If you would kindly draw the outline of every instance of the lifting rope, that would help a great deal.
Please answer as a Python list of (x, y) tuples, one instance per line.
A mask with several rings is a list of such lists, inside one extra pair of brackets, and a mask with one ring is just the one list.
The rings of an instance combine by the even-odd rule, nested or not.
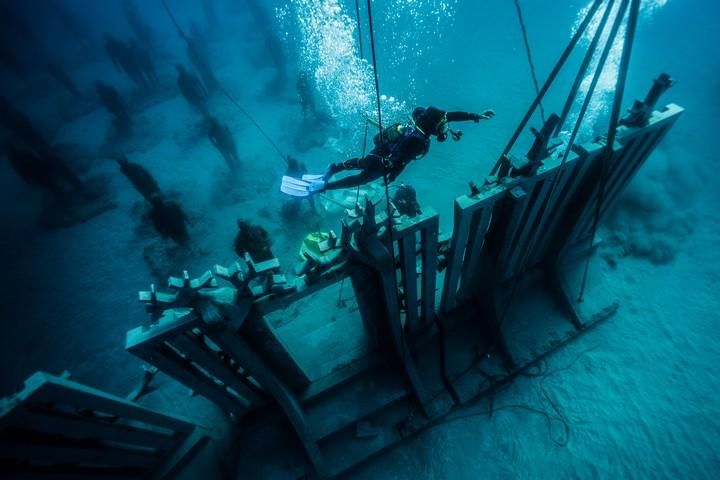
[[(622, 0), (605, 44), (598, 60), (594, 74), (582, 104), (572, 132), (567, 144), (560, 164), (553, 177), (548, 197), (551, 198), (557, 186), (560, 175), (568, 158), (580, 129), (586, 112), (598, 83), (620, 27), (623, 21), (629, 0)], [(586, 58), (592, 58), (609, 17), (615, 0), (610, 0), (605, 10), (586, 54)], [(513, 300), (524, 271), (519, 273), (516, 278), (509, 297), (499, 318), (499, 326), (503, 324)], [(528, 244), (527, 255), (532, 255), (537, 238), (537, 232), (533, 232)], [(615, 130), (617, 126), (617, 117), (619, 117), (619, 106), (616, 113), (613, 107), (614, 123), (611, 119), (611, 129)], [(573, 88), (566, 104), (574, 101), (578, 90)], [(583, 77), (587, 67), (584, 61), (578, 73), (578, 78)], [(625, 38), (625, 42), (634, 40), (630, 34), (630, 26), (628, 26), (628, 34)], [(620, 85), (620, 77), (617, 88), (624, 88), (624, 79)], [(585, 287), (585, 278), (581, 287), (581, 295)], [(587, 276), (587, 264), (585, 276)], [(582, 295), (577, 301), (581, 301)]]
[(542, 99), (547, 92), (572, 52), (590, 23), (600, 5), (603, 3), (603, 0), (595, 0), (569, 43), (544, 84), (539, 93), (534, 100), (499, 158), (491, 171), (491, 175), (495, 175), (502, 164), (503, 160), (508, 154), (527, 125), (535, 110), (539, 105)]
[[(606, 186), (609, 175), (609, 165), (614, 153), (614, 143), (617, 131), (629, 64), (632, 51), (639, 13), (640, 0), (633, 0), (630, 9), (620, 65), (615, 89), (613, 107), (611, 115), (606, 144), (602, 157), (600, 183), (593, 222), (589, 248), (583, 275), (580, 291), (577, 299), (578, 303), (582, 302), (587, 280), (592, 247), (595, 239), (605, 197)], [(624, 11), (618, 12), (618, 16), (624, 15)]]
[[(537, 79), (535, 66), (533, 61), (526, 28), (522, 11), (519, 0), (514, 0), (518, 19), (522, 32), (525, 47), (536, 95), (540, 94), (539, 84)], [(544, 109), (541, 100), (539, 106), (543, 124), (546, 122)]]
[[(384, 152), (384, 143), (382, 122), (381, 101), (379, 87), (379, 82), (376, 53), (371, 0), (367, 0), (368, 21), (373, 67), (374, 78), (377, 106), (380, 152)], [(393, 229), (392, 212), (389, 191), (387, 169), (385, 168), (384, 155), (383, 156), (383, 179), (385, 191), (386, 206), (388, 219), (388, 229), (390, 244), (390, 251), (392, 259), (393, 278), (397, 297), (399, 303), (399, 288), (395, 271), (395, 253)]]
[[(235, 105), (238, 109), (251, 123), (268, 142), (283, 160), (286, 164), (289, 163), (288, 158), (262, 127), (244, 107), (228, 92), (220, 82), (216, 80), (215, 82), (222, 93), (227, 97), (229, 101)], [(161, 0), (162, 3), (170, 19), (176, 28), (179, 34), (186, 42), (189, 48), (197, 55), (194, 47), (190, 40), (179, 25), (165, 0)]]

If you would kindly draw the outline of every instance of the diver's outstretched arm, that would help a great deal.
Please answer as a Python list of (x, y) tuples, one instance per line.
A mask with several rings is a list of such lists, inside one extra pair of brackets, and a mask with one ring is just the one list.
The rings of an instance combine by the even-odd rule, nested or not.
[(481, 120), (485, 120), (493, 118), (495, 114), (495, 111), (489, 109), (480, 114), (465, 112), (449, 112), (446, 114), (448, 122), (457, 121), (473, 121), (477, 122)]

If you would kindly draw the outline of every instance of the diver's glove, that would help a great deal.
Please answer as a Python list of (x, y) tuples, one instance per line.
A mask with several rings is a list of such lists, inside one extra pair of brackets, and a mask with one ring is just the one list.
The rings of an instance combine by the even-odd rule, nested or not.
[(494, 117), (496, 113), (491, 109), (489, 109), (480, 114), (473, 114), (472, 120), (477, 123), (481, 120), (488, 120)]

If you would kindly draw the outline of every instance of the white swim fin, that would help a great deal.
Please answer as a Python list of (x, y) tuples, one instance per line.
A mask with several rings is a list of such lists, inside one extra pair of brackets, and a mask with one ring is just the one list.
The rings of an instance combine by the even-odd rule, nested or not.
[(324, 190), (325, 183), (322, 179), (322, 175), (304, 175), (303, 179), (299, 179), (287, 176), (282, 176), (281, 192), (294, 197), (306, 197)]

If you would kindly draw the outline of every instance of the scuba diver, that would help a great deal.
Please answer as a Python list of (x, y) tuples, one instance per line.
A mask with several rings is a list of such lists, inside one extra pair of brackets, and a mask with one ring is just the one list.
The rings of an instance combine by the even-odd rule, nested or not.
[[(424, 157), (429, 152), (431, 136), (435, 136), (439, 142), (445, 141), (450, 133), (455, 141), (461, 138), (463, 132), (451, 130), (447, 124), (452, 121), (476, 121), (492, 119), (495, 114), (493, 110), (487, 110), (480, 114), (464, 112), (446, 112), (431, 106), (426, 108), (416, 107), (408, 124), (396, 123), (384, 129), (374, 137), (374, 148), (365, 158), (352, 158), (343, 162), (330, 164), (323, 175), (303, 175), (300, 179), (285, 175), (282, 180), (281, 191), (291, 196), (302, 197), (330, 190), (355, 187), (386, 176), (389, 182), (393, 182), (411, 161)], [(347, 170), (362, 170), (359, 174), (333, 181), (329, 181), (335, 174)]]

